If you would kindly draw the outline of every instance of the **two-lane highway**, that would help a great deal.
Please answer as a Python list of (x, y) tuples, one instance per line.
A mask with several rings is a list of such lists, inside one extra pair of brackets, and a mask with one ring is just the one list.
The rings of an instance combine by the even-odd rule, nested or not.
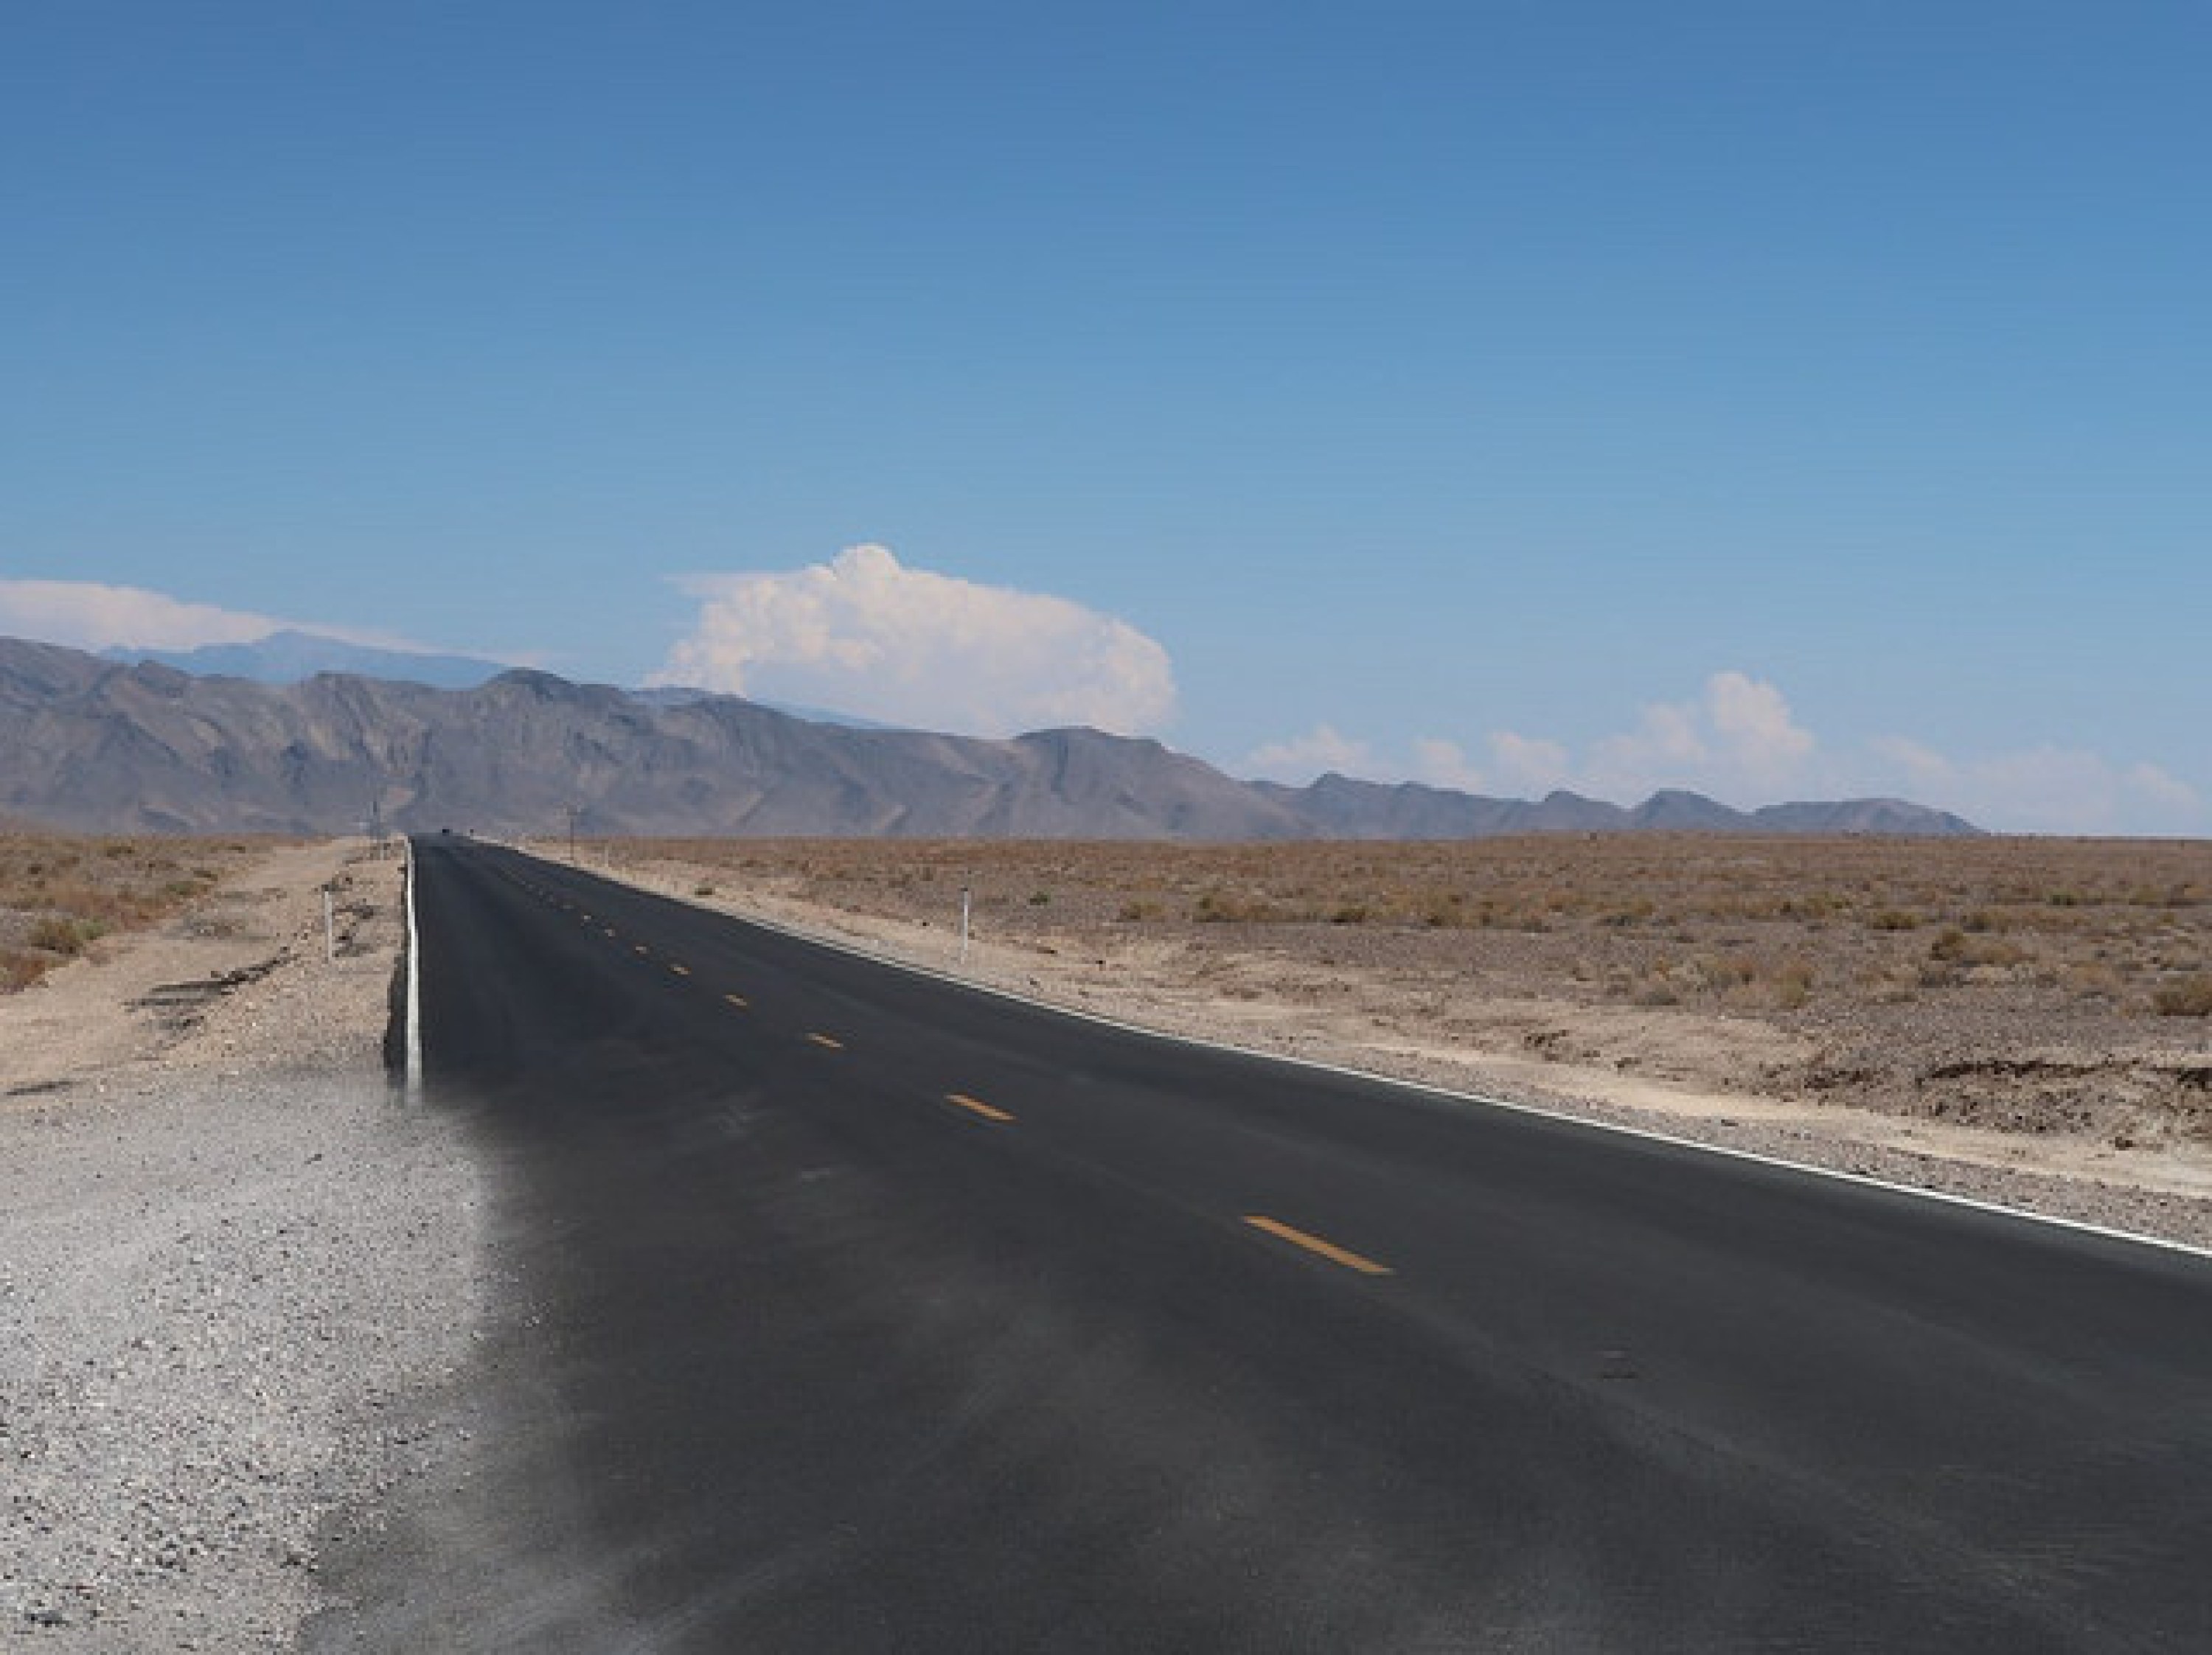
[(465, 1109), (499, 1170), (498, 1252), (511, 1291), (476, 1383), (479, 1438), (465, 1476), (353, 1579), (380, 1607), (325, 1631), (327, 1646), (695, 1650), (2127, 1651), (2212, 1648), (2212, 1260), (1558, 1121), (1128, 1033), (873, 963), (501, 850), (440, 839), (417, 845), (423, 1028), (430, 1106)]

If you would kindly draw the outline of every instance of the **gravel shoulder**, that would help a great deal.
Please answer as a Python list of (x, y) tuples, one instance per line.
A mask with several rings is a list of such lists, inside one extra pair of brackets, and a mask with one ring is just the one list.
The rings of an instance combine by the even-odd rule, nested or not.
[[(457, 1127), (392, 1090), (380, 1047), (402, 924), (398, 864), (336, 844), (283, 848), (155, 931), (117, 939), (0, 1005), (0, 1626), (32, 1649), (56, 1652), (248, 1651), (291, 1647), (301, 1622), (325, 1603), (317, 1551), (332, 1535), (374, 1520), (386, 1498), (443, 1453), (443, 1406), (471, 1359), (483, 1297), (483, 1189)], [(332, 888), (336, 958), (326, 950), (321, 891)]]

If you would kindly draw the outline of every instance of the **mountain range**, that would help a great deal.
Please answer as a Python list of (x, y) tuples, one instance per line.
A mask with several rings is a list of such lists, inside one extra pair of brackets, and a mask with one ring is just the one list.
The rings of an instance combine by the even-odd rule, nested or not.
[(118, 662), (56, 646), (0, 639), (0, 814), (84, 831), (347, 833), (375, 821), (398, 830), (594, 834), (995, 837), (1205, 840), (1461, 838), (1524, 832), (1674, 830), (1816, 834), (1966, 834), (1979, 831), (1958, 817), (1894, 799), (1783, 804), (1746, 814), (1692, 793), (1663, 791), (1632, 809), (1561, 791), (1536, 802), (1491, 798), (1413, 784), (1386, 785), (1330, 774), (1304, 788), (1240, 780), (1152, 741), (1066, 728), (994, 740), (823, 723), (728, 695), (641, 694), (519, 669), (459, 689), (350, 673), (322, 673), (292, 684), (191, 673), (157, 661)]

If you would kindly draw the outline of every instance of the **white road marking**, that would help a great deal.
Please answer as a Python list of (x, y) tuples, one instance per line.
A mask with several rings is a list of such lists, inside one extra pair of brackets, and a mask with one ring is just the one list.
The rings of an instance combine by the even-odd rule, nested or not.
[(405, 841), (407, 847), (405, 877), (407, 943), (407, 967), (405, 988), (405, 1091), (410, 1098), (420, 1096), (422, 1075), (420, 988), (420, 946), (416, 912), (416, 891), (417, 870), (410, 839)]

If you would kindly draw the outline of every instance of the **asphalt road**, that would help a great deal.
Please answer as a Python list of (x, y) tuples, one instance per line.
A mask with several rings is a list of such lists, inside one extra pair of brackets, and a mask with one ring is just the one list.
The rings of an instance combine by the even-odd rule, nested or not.
[(463, 1110), (498, 1172), (497, 1247), (507, 1297), (468, 1396), (469, 1456), (334, 1577), (372, 1606), (325, 1630), (327, 1646), (688, 1651), (2100, 1651), (2212, 1649), (2212, 1260), (1581, 1126), (1138, 1035), (895, 970), (500, 850), (434, 838), (416, 847), (428, 1106)]

